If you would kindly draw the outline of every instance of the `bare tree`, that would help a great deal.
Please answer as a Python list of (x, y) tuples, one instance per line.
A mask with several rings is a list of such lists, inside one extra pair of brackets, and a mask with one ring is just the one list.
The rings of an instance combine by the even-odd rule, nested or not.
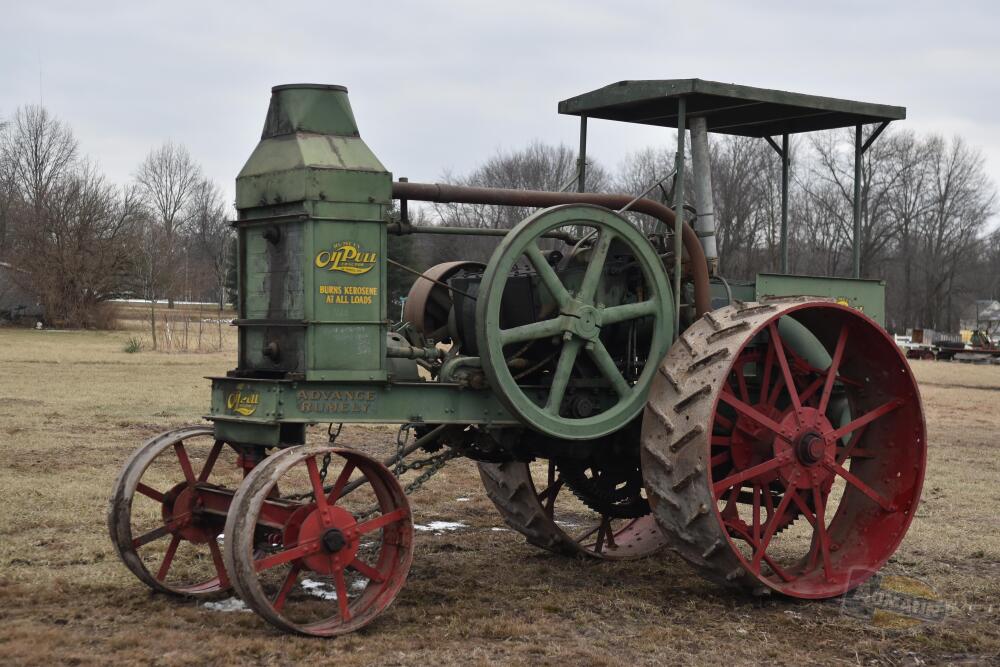
[[(556, 191), (574, 188), (577, 171), (576, 152), (564, 145), (555, 146), (534, 141), (523, 149), (510, 152), (499, 152), (465, 177), (455, 177), (445, 174), (445, 182), (466, 185), (515, 189)], [(456, 204), (438, 204), (434, 208), (438, 218), (443, 224), (456, 226), (488, 228), (511, 228), (530, 214), (532, 210), (526, 208)], [(605, 189), (609, 180), (606, 171), (598, 164), (592, 162), (587, 165), (587, 190), (598, 191)]]
[(226, 282), (229, 266), (230, 255), (229, 248), (235, 236), (227, 215), (227, 207), (218, 186), (208, 179), (202, 179), (197, 185), (192, 196), (188, 217), (191, 222), (195, 249), (194, 254), (206, 264), (213, 279), (218, 307), (218, 346), (222, 347), (222, 331), (221, 324), (222, 314), (225, 304)]
[(957, 318), (953, 291), (959, 271), (971, 260), (978, 245), (978, 237), (986, 222), (995, 211), (996, 190), (985, 174), (983, 157), (980, 151), (969, 148), (961, 138), (955, 138), (950, 143), (939, 137), (931, 137), (927, 143), (929, 179), (927, 212), (920, 218), (919, 227), (921, 236), (925, 287), (923, 320), (925, 325), (937, 328), (950, 328)]
[(29, 224), (17, 224), (13, 256), (33, 290), (42, 300), (49, 320), (72, 326), (94, 326), (98, 305), (121, 294), (126, 277), (133, 268), (133, 252), (139, 200), (133, 188), (122, 189), (108, 183), (92, 164), (82, 161), (74, 171), (46, 184), (46, 196), (40, 200)]
[(73, 169), (78, 156), (78, 144), (69, 127), (49, 114), (45, 108), (38, 106), (27, 106), (18, 109), (0, 136), (0, 158), (4, 162), (10, 184), (32, 209), (39, 209), (58, 182)]
[(135, 178), (147, 207), (162, 230), (163, 251), (166, 255), (162, 275), (157, 276), (157, 288), (165, 293), (168, 300), (168, 307), (172, 308), (175, 295), (177, 275), (175, 257), (179, 235), (183, 232), (189, 221), (188, 215), (190, 204), (202, 179), (200, 167), (195, 163), (184, 146), (168, 141), (148, 154), (136, 173)]

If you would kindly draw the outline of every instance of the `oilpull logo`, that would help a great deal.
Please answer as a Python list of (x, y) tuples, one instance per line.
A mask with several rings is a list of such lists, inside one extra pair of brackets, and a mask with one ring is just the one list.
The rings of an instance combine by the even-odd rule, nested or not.
[(253, 391), (245, 391), (239, 386), (236, 391), (229, 393), (227, 397), (227, 405), (228, 409), (235, 413), (245, 416), (250, 416), (255, 412), (260, 402), (260, 396), (259, 392)]
[(359, 275), (367, 273), (374, 268), (377, 256), (376, 252), (363, 252), (356, 243), (349, 241), (342, 241), (334, 244), (329, 252), (325, 250), (318, 253), (315, 260), (316, 268), (324, 268), (330, 271), (338, 271), (352, 275)]

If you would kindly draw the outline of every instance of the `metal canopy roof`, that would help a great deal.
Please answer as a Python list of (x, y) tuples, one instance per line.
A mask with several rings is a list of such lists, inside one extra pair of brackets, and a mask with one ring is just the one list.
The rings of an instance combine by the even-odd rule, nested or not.
[(905, 107), (868, 103), (695, 79), (622, 81), (561, 101), (558, 113), (667, 127), (677, 127), (678, 99), (686, 96), (686, 116), (705, 116), (709, 132), (756, 137), (772, 136), (900, 120), (906, 117)]

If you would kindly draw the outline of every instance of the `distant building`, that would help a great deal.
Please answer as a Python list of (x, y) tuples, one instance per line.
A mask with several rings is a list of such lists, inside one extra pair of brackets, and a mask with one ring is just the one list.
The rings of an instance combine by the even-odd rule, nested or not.
[(993, 300), (978, 300), (964, 312), (960, 321), (961, 329), (969, 331), (980, 329), (985, 329), (990, 335), (1000, 332), (1000, 302)]
[(16, 273), (24, 271), (5, 262), (0, 262), (0, 321), (15, 321), (29, 319), (43, 319), (44, 311), (37, 296), (19, 285), (15, 278)]

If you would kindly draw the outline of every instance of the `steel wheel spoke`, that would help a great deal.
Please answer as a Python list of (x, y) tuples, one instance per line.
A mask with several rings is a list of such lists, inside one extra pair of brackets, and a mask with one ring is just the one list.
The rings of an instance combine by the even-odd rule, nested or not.
[(830, 559), (830, 546), (825, 524), (825, 508), (823, 499), (818, 485), (814, 485), (812, 488), (813, 499), (816, 510), (814, 527), (814, 531), (819, 544), (819, 549), (821, 556), (826, 579), (830, 581), (832, 577), (832, 565)]
[(508, 329), (499, 330), (500, 343), (505, 346), (507, 345), (548, 338), (563, 335), (563, 326), (561, 317), (531, 323)]
[(576, 542), (581, 543), (596, 532), (600, 530), (602, 524), (598, 523), (581, 534), (575, 538)]
[(347, 622), (351, 617), (348, 606), (349, 602), (346, 583), (343, 569), (337, 569), (334, 573), (335, 585), (339, 609), (342, 621)]
[(181, 537), (178, 535), (174, 535), (165, 553), (164, 558), (156, 575), (156, 578), (159, 582), (164, 580), (170, 568), (178, 547), (181, 541)]
[(725, 491), (747, 480), (760, 477), (784, 464), (784, 460), (779, 458), (772, 458), (767, 461), (743, 470), (728, 477), (712, 485), (715, 498), (720, 498)]
[(583, 340), (575, 338), (564, 342), (552, 381), (547, 401), (544, 410), (558, 416), (562, 401), (580, 348)]
[(760, 484), (754, 484), (753, 489), (752, 519), (753, 523), (752, 528), (752, 535), (755, 545), (759, 545), (760, 537), (761, 519), (760, 515), (761, 507), (761, 496), (762, 490)]
[(721, 464), (726, 462), (730, 460), (730, 456), (729, 452), (724, 452), (714, 455), (710, 460), (710, 465), (713, 467)]
[[(768, 398), (770, 395), (770, 389), (771, 372), (773, 365), (774, 349), (773, 345), (768, 345), (765, 354), (764, 367), (762, 377), (760, 402), (764, 403), (768, 403)], [(780, 389), (776, 387), (774, 390), (775, 396)]]
[(155, 501), (163, 503), (164, 499), (164, 495), (160, 492), (152, 488), (141, 482), (136, 485), (136, 491), (150, 498)]
[(773, 521), (769, 520), (763, 537), (754, 552), (752, 566), (759, 571), (761, 561), (764, 556), (774, 534), (791, 501), (793, 493), (790, 489), (786, 489), (781, 501), (775, 511), (775, 518)]
[(630, 393), (631, 388), (622, 375), (612, 358), (603, 344), (598, 340), (596, 340), (586, 347), (587, 352), (602, 374), (611, 384), (616, 393), (622, 398), (626, 397)]
[(719, 395), (719, 399), (729, 405), (740, 413), (779, 436), (784, 436), (784, 429), (776, 422), (745, 402), (741, 401), (735, 395), (723, 388)]
[(601, 310), (601, 322), (602, 326), (606, 326), (624, 321), (655, 315), (658, 311), (658, 303), (651, 299), (645, 301), (614, 306)]
[(254, 561), (255, 568), (257, 572), (267, 569), (301, 558), (305, 557), (319, 551), (321, 547), (318, 540), (315, 540), (292, 547), (279, 552)]
[(187, 524), (190, 519), (190, 513), (186, 513), (172, 519), (165, 524), (145, 533), (132, 541), (132, 548), (138, 548), (169, 534), (178, 528)]
[(875, 502), (888, 512), (892, 512), (895, 508), (893, 503), (879, 494), (873, 489), (839, 464), (835, 463), (827, 463), (826, 466), (844, 479), (848, 483), (856, 488)]
[(328, 505), (327, 498), (316, 461), (315, 456), (309, 456), (306, 460), (306, 464), (310, 481), (313, 496), (318, 509), (321, 513), (325, 511)]
[(801, 402), (791, 372), (788, 361), (776, 323), (772, 321), (768, 325), (768, 329), (770, 333), (772, 346), (775, 348), (775, 355), (779, 363), (788, 393), (793, 406), (795, 408), (796, 420), (798, 421), (801, 408)]
[(385, 526), (404, 519), (408, 516), (408, 510), (405, 508), (400, 508), (355, 526), (355, 531), (357, 535), (365, 534), (379, 529)]
[(536, 271), (538, 276), (560, 308), (564, 307), (571, 301), (571, 297), (554, 270), (548, 262), (542, 252), (532, 241), (526, 248), (524, 252)]
[(212, 537), (208, 543), (209, 547), (220, 584), (223, 588), (228, 587), (229, 583), (222, 556), (216, 537)]
[(839, 439), (845, 435), (858, 429), (902, 406), (904, 403), (902, 399), (897, 398), (889, 401), (838, 429), (829, 434), (827, 437), (834, 440)]
[(198, 482), (206, 482), (212, 471), (224, 444), (222, 440), (216, 440), (198, 477)]
[(594, 305), (594, 298), (603, 273), (607, 257), (611, 244), (616, 237), (615, 233), (609, 229), (601, 229), (588, 261), (588, 265), (578, 293), (578, 298), (583, 302), (589, 305)]
[[(800, 394), (800, 399), (804, 405), (811, 399), (812, 399), (816, 392), (823, 384), (823, 377), (818, 377), (811, 382)], [(825, 409), (821, 409), (820, 412), (825, 414)]]
[(802, 515), (811, 525), (815, 526), (815, 516), (813, 512), (799, 496), (797, 489), (792, 498), (797, 508)]
[(296, 563), (292, 565), (280, 589), (272, 600), (272, 606), (279, 612), (283, 609), (287, 596), (293, 587), (301, 570), (300, 565)]
[(736, 376), (740, 399), (749, 404), (751, 402), (744, 375), (742, 366), (738, 366), (734, 373)]
[(846, 459), (854, 455), (855, 451), (857, 451), (857, 446), (864, 434), (867, 428), (867, 424), (854, 431), (845, 448), (837, 454), (836, 461), (837, 463), (842, 465)]
[(818, 409), (820, 413), (825, 413), (840, 364), (842, 360), (848, 333), (847, 325), (845, 323), (841, 328), (830, 367), (827, 371), (819, 406)]
[(174, 449), (179, 461), (180, 466), (184, 474), (185, 479), (190, 485), (194, 485), (197, 481), (195, 476), (188, 456), (182, 441), (180, 441), (174, 444)]
[(332, 489), (326, 499), (330, 505), (335, 505), (339, 499), (344, 488), (356, 468), (353, 462), (348, 461), (335, 482)]
[(357, 558), (355, 558), (348, 566), (361, 574), (373, 582), (380, 583), (385, 579), (380, 572), (371, 566)]

